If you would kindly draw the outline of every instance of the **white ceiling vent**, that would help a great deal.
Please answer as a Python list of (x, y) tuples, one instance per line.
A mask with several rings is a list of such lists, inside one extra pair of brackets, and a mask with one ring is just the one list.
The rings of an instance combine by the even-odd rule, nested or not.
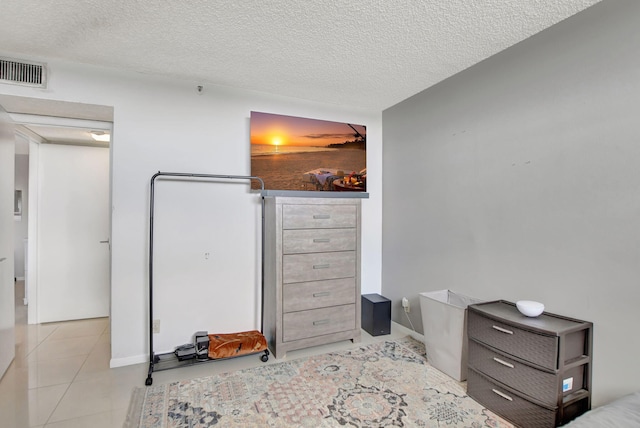
[(13, 59), (4, 57), (0, 57), (0, 83), (8, 83), (42, 88), (46, 88), (46, 64), (34, 62)]

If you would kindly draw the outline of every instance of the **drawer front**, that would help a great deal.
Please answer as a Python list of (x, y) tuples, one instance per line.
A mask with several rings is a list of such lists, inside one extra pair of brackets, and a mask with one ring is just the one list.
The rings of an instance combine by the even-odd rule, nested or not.
[(542, 371), (513, 360), (502, 354), (496, 352), (477, 343), (473, 340), (469, 340), (468, 355), (469, 367), (488, 376), (549, 406), (557, 406), (558, 392), (557, 378), (554, 374)]
[(290, 254), (339, 251), (356, 251), (356, 229), (293, 229), (293, 230), (283, 230), (283, 254)]
[(304, 229), (327, 228), (356, 228), (356, 205), (283, 205), (283, 229)]
[(468, 337), (476, 340), (506, 353), (549, 369), (557, 370), (558, 338), (554, 336), (544, 336), (484, 317), (469, 309), (468, 316)]
[(354, 251), (342, 252), (306, 254), (283, 255), (283, 283), (290, 283), (325, 280), (351, 277), (355, 277), (356, 263), (356, 253)]
[(355, 313), (355, 305), (344, 305), (334, 307), (287, 313), (283, 315), (283, 342), (291, 341), (308, 338), (355, 329), (356, 324)]
[(289, 312), (313, 309), (348, 304), (354, 304), (356, 297), (356, 287), (355, 278), (347, 278), (343, 279), (286, 284), (283, 285), (283, 308), (284, 312)]
[(521, 427), (532, 428), (546, 428), (555, 426), (556, 411), (545, 408), (528, 401), (499, 385), (491, 381), (472, 370), (471, 368), (468, 372), (467, 383), (467, 392), (469, 396), (490, 410)]

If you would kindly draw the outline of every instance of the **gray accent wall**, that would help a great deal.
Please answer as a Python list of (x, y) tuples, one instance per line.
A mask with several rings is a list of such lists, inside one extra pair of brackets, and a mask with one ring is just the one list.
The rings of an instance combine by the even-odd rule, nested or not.
[(393, 320), (411, 328), (400, 302), (403, 296), (409, 298), (411, 323), (422, 333), (419, 293), (443, 289), (486, 300), (536, 300), (544, 303), (548, 311), (594, 322), (593, 404), (598, 405), (640, 388), (640, 371), (636, 368), (640, 347), (637, 330), (640, 326), (640, 1), (606, 0), (388, 109), (383, 112), (383, 215), (382, 294), (392, 300)]

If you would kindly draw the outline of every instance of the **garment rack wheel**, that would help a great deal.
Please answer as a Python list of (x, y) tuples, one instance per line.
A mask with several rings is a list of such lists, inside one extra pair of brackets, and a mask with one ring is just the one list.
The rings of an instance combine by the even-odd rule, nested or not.
[(262, 362), (267, 362), (269, 358), (269, 351), (267, 348), (264, 352), (264, 353), (260, 358)]

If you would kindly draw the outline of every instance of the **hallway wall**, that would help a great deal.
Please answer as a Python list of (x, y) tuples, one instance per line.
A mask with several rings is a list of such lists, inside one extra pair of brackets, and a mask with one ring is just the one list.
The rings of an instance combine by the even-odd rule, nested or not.
[(15, 147), (13, 127), (3, 109), (0, 106), (0, 377), (4, 374), (15, 355), (15, 313), (14, 298), (15, 294), (13, 260), (13, 256), (14, 206), (14, 189)]
[[(22, 154), (16, 154), (15, 159), (15, 190), (22, 190), (22, 215), (20, 220), (15, 220), (14, 225), (14, 263), (15, 277), (24, 281), (25, 273), (24, 263), (25, 261), (25, 254), (24, 241), (28, 236), (27, 232), (29, 207), (28, 202), (29, 188), (28, 184), (29, 176), (29, 156)], [(17, 138), (21, 138), (19, 135)]]

